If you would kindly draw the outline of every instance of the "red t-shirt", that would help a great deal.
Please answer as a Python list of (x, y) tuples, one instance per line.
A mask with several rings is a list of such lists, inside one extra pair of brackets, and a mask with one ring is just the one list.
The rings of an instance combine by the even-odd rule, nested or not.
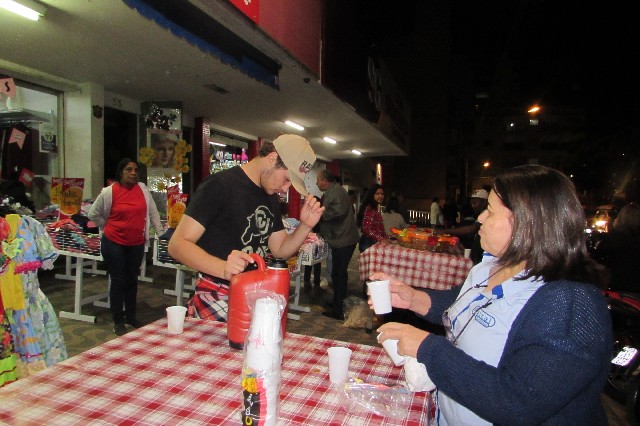
[(115, 243), (127, 246), (131, 246), (144, 244), (145, 240), (145, 233), (147, 210), (146, 202), (142, 191), (139, 185), (134, 185), (130, 190), (118, 183), (112, 185), (112, 204), (109, 216), (104, 229), (104, 233), (107, 238)]

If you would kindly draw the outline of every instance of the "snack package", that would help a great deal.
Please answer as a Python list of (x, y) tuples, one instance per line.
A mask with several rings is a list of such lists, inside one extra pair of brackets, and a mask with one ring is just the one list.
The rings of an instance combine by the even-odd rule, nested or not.
[(171, 195), (169, 200), (168, 217), (168, 228), (176, 228), (178, 225), (186, 209), (186, 204), (188, 196), (187, 194), (176, 193)]
[(64, 178), (62, 184), (62, 188), (60, 208), (60, 219), (65, 219), (69, 218), (73, 215), (80, 212), (83, 197), (84, 183), (84, 178)]

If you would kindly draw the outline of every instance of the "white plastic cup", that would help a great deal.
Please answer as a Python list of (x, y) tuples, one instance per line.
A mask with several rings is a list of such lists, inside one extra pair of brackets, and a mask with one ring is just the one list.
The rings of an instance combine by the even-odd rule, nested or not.
[(171, 306), (166, 308), (168, 324), (168, 330), (169, 334), (181, 334), (183, 331), (184, 324), (187, 308), (183, 306)]
[(405, 357), (398, 354), (398, 340), (394, 339), (388, 339), (381, 343), (386, 352), (393, 362), (395, 366), (401, 366), (405, 363)]
[(382, 280), (380, 281), (372, 281), (367, 283), (369, 294), (373, 303), (374, 311), (377, 315), (390, 313), (392, 310), (390, 288), (389, 290), (390, 280)]
[(470, 258), (471, 253), (471, 249), (464, 249), (464, 258)]
[(348, 378), (349, 365), (352, 352), (349, 348), (335, 346), (328, 349), (329, 367), (329, 372), (330, 382), (334, 384), (338, 384), (346, 382)]

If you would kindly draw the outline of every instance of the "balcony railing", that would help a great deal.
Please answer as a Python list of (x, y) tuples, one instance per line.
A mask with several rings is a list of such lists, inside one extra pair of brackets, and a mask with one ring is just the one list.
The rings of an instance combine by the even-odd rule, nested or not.
[(426, 211), (414, 210), (408, 210), (409, 217), (409, 221), (411, 225), (415, 225), (418, 227), (429, 227), (430, 223), (429, 218), (430, 212)]

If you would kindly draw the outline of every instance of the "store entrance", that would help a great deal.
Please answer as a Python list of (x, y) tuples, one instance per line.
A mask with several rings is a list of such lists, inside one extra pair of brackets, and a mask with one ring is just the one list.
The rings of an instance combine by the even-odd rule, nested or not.
[(138, 156), (137, 131), (137, 115), (135, 114), (111, 108), (105, 106), (104, 113), (104, 169), (103, 184), (106, 185), (107, 179), (115, 179), (115, 172), (118, 162), (123, 158), (127, 157), (136, 160)]

